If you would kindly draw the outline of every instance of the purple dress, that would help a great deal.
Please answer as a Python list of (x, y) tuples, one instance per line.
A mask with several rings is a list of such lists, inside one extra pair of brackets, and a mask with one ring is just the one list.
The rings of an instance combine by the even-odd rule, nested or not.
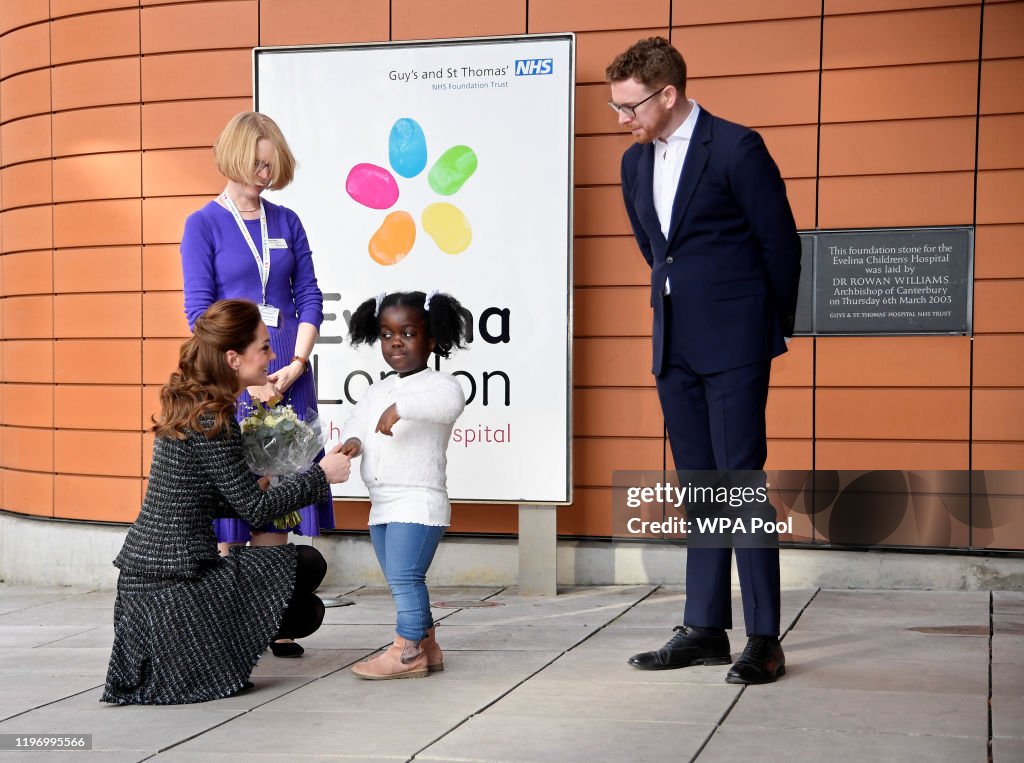
[[(211, 304), (222, 299), (245, 299), (259, 303), (261, 298), (261, 282), (256, 262), (231, 213), (214, 200), (187, 218), (181, 244), (185, 309), (190, 327)], [(271, 270), (266, 292), (267, 302), (280, 310), (278, 327), (268, 327), (271, 345), (277, 356), (270, 366), (271, 373), (290, 363), (295, 351), (298, 324), (305, 321), (319, 329), (323, 319), (323, 297), (317, 283), (310, 249), (301, 221), (292, 210), (264, 201), (269, 238), (284, 238), (288, 248), (271, 250)], [(319, 535), (321, 529), (333, 529), (335, 525), (332, 501), (301, 508), (302, 523), (291, 531), (304, 535)], [(308, 369), (287, 391), (285, 398), (302, 417), (308, 409), (318, 410), (312, 372)], [(242, 519), (216, 519), (214, 523), (218, 542), (247, 542), (250, 538), (251, 527)], [(257, 251), (262, 247), (260, 223), (258, 219), (244, 221)], [(251, 399), (245, 391), (239, 399), (238, 420), (242, 419)], [(272, 524), (258, 530), (277, 531)]]

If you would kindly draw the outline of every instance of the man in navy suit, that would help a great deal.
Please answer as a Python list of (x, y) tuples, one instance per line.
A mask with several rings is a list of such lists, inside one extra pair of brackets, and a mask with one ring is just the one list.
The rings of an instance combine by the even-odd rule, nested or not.
[[(651, 305), (653, 309), (653, 371), (677, 470), (763, 470), (767, 455), (765, 414), (772, 358), (786, 351), (786, 339), (792, 335), (796, 308), (801, 248), (783, 179), (758, 133), (712, 115), (685, 96), (686, 66), (681, 54), (662, 37), (639, 40), (606, 68), (613, 108), (637, 142), (622, 155), (621, 177), (624, 202), (638, 247), (651, 269)], [(727, 664), (732, 660), (726, 628), (731, 628), (731, 548), (693, 548), (687, 550), (684, 622), (664, 648), (631, 656), (630, 665), (649, 670), (680, 668), (698, 664)], [(748, 643), (726, 676), (729, 683), (769, 683), (786, 672), (780, 634), (779, 554), (776, 548), (736, 548)]]

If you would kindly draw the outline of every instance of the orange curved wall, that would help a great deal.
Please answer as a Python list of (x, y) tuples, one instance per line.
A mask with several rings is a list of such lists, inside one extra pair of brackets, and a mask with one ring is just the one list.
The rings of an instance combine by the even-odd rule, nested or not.
[[(800, 229), (976, 224), (975, 337), (798, 338), (774, 369), (769, 408), (770, 468), (1021, 469), (1024, 456), (1024, 87), (1024, 2), (957, 2), (953, 0), (738, 0), (722, 4), (696, 0), (172, 0), (2, 0), (0, 12), (0, 507), (24, 514), (131, 522), (143, 493), (151, 443), (146, 425), (186, 330), (177, 247), (185, 215), (222, 188), (208, 149), (227, 117), (251, 106), (251, 52), (253, 46), (575, 31), (578, 35), (576, 174), (575, 503), (558, 516), (564, 534), (608, 535), (611, 469), (659, 467), (663, 456), (662, 420), (649, 371), (647, 272), (631, 240), (618, 185), (619, 156), (628, 143), (607, 107), (603, 69), (615, 54), (648, 33), (669, 35), (689, 60), (691, 96), (713, 112), (760, 129), (781, 167)], [(515, 532), (517, 514), (508, 507), (458, 506), (453, 531)], [(337, 504), (340, 527), (365, 527), (365, 505)], [(995, 539), (994, 546), (1024, 548), (1019, 527), (1012, 543)]]

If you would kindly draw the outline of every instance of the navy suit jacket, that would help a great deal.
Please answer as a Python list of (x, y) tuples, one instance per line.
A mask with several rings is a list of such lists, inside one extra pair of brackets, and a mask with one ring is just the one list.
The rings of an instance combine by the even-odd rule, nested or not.
[(638, 246), (651, 269), (651, 304), (654, 312), (653, 339), (653, 374), (660, 374), (665, 355), (664, 290), (666, 278), (670, 279), (673, 326), (670, 334), (689, 366), (699, 374), (710, 374), (767, 360), (786, 351), (784, 336), (792, 336), (799, 278), (801, 246), (781, 175), (759, 135), (751, 129), (716, 117), (701, 109), (686, 155), (666, 240), (653, 203), (654, 144), (634, 144), (624, 153), (621, 166), (622, 188), (626, 208)]

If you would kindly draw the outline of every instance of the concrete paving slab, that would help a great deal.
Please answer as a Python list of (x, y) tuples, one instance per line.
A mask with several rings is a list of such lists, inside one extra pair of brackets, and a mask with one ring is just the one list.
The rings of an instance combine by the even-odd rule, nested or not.
[(63, 597), (56, 604), (63, 608), (70, 609), (89, 609), (104, 608), (112, 610), (116, 597), (116, 591), (108, 589), (102, 590), (88, 590), (74, 591)]
[[(1006, 696), (994, 695), (991, 700), (992, 724), (992, 732), (995, 737), (1024, 738), (1024, 696)], [(1024, 688), (1018, 687), (1018, 694), (1024, 694)]]
[(341, 712), (354, 707), (363, 708), (365, 703), (377, 702), (379, 697), (390, 698), (403, 694), (414, 697), (439, 695), (443, 699), (446, 692), (455, 693), (462, 692), (461, 685), (469, 685), (474, 692), (477, 687), (485, 687), (491, 702), (541, 669), (556, 657), (558, 653), (526, 652), (458, 652), (445, 654), (446, 670), (431, 675), (426, 679), (395, 681), (369, 682), (357, 678), (346, 668), (303, 687), (302, 691), (281, 698), (274, 703), (275, 708), (297, 710), (304, 707), (329, 712)]
[(992, 639), (992, 658), (994, 662), (1006, 664), (1015, 664), (1024, 666), (1024, 635), (1020, 636), (1014, 636), (1002, 635), (996, 632)]
[[(609, 628), (625, 627), (638, 628), (661, 628), (670, 631), (673, 626), (682, 624), (685, 604), (685, 596), (682, 589), (666, 587), (647, 597), (609, 624)], [(815, 594), (814, 590), (800, 589), (782, 590), (781, 603), (781, 619), (783, 630), (789, 627), (802, 610)], [(734, 626), (743, 629), (743, 612), (740, 592), (737, 588), (732, 595), (732, 609), (734, 616)]]
[(894, 661), (942, 661), (952, 663), (966, 663), (981, 672), (985, 670), (989, 657), (988, 638), (983, 636), (952, 636), (927, 634), (911, 631), (860, 630), (859, 624), (843, 632), (813, 630), (809, 631), (793, 630), (786, 635), (782, 642), (787, 653), (787, 663), (802, 663), (808, 666), (831, 662), (845, 663), (859, 661), (874, 663)]
[(259, 683), (258, 679), (272, 677), (297, 678), (315, 678), (330, 674), (364, 658), (374, 650), (307, 649), (305, 654), (298, 658), (276, 658), (268, 651), (262, 655), (252, 674), (252, 682)]
[(540, 597), (518, 596), (513, 588), (487, 600), (497, 603), (498, 607), (466, 609), (460, 610), (448, 619), (450, 624), (484, 624), (507, 625), (532, 624), (550, 626), (600, 625), (609, 622), (653, 590), (654, 586), (627, 586), (623, 587), (597, 587), (578, 589), (561, 593), (556, 597)]
[(729, 666), (697, 666), (680, 669), (657, 671), (638, 670), (626, 663), (630, 654), (618, 649), (582, 649), (576, 648), (560, 657), (531, 681), (576, 681), (586, 683), (596, 681), (616, 683), (687, 684), (723, 684)]
[(333, 649), (374, 651), (393, 642), (395, 635), (394, 625), (382, 624), (378, 625), (362, 624), (332, 624), (323, 624), (320, 629), (310, 636), (299, 640), (307, 652), (314, 649)]
[(586, 626), (557, 626), (551, 627), (521, 623), (513, 626), (503, 625), (458, 625), (447, 619), (437, 633), (438, 640), (444, 650), (523, 651), (559, 651), (566, 650), (579, 643), (593, 632), (593, 628)]
[(711, 724), (573, 719), (484, 713), (473, 718), (416, 756), (416, 760), (436, 761), (448, 759), (486, 763), (564, 763), (568, 761), (644, 763), (648, 761), (662, 763), (667, 760), (687, 760), (697, 751), (714, 728)]
[(99, 606), (91, 608), (83, 607), (67, 606), (63, 600), (57, 600), (52, 602), (32, 607), (19, 609), (0, 615), (0, 627), (24, 625), (63, 626), (95, 626), (113, 622), (113, 607)]
[(54, 643), (90, 631), (99, 626), (51, 625), (9, 625), (0, 627), (0, 650), (11, 648), (33, 648)]
[(992, 597), (993, 613), (1018, 614), (1024, 614), (1024, 592), (1016, 591), (992, 591)]
[(3, 680), (3, 688), (0, 697), (0, 719), (7, 719), (14, 715), (23, 713), (77, 694), (81, 692), (85, 693), (103, 683), (103, 678), (95, 676), (49, 675), (30, 675), (4, 675)]
[[(245, 712), (275, 700), (308, 684), (315, 679), (304, 678), (262, 677), (254, 681), (254, 688), (212, 703), (177, 705), (170, 705), (163, 708), (168, 712), (200, 707), (213, 707), (222, 712)], [(108, 703), (101, 702), (104, 687), (100, 686), (60, 701), (60, 707), (69, 709), (86, 710), (111, 707)]]
[[(446, 653), (446, 670), (421, 681), (367, 682), (357, 680), (347, 668), (393, 638), (393, 604), (387, 590), (358, 588), (356, 606), (327, 610), (339, 619), (304, 641), (305, 657), (286, 661), (265, 654), (254, 673), (255, 689), (233, 698), (200, 705), (119, 708), (98, 703), (112, 639), (112, 591), (0, 587), (0, 649), (0, 717), (14, 733), (26, 733), (20, 721), (53, 718), (93, 724), (91, 728), (52, 728), (52, 733), (102, 733), (105, 748), (81, 755), (104, 760), (142, 760), (162, 748), (161, 758), (188, 761), (230, 757), (239, 760), (404, 760), (425, 747), (418, 760), (581, 760), (688, 760), (738, 694), (731, 711), (697, 760), (819, 761), (872, 760), (984, 760), (988, 687), (988, 594), (906, 591), (854, 591), (784, 591), (782, 612), (794, 615), (811, 602), (785, 641), (790, 673), (775, 685), (742, 689), (723, 683), (728, 666), (640, 672), (626, 663), (628, 655), (664, 644), (683, 605), (682, 588), (642, 586), (577, 588), (557, 598), (520, 598), (512, 588), (432, 589), (432, 599), (479, 599), (496, 591), (506, 607), (434, 611), (444, 620), (437, 636)], [(992, 595), (998, 630), (992, 641), (992, 721), (996, 763), (1020, 758), (1024, 732), (1024, 666), (1018, 654), (1024, 634), (1012, 633), (1024, 610), (1024, 595)], [(975, 625), (980, 613), (983, 636), (935, 635), (906, 630), (914, 626)], [(735, 655), (745, 644), (737, 590), (734, 603), (737, 627), (730, 634)], [(679, 724), (644, 716), (671, 707)], [(395, 709), (413, 725), (397, 730), (392, 717)], [(38, 635), (59, 637), (41, 645)]]
[(85, 587), (41, 586), (22, 586), (5, 584), (0, 586), (0, 615), (67, 599), (71, 599), (88, 593), (93, 590)]
[(351, 606), (326, 608), (323, 625), (358, 625), (390, 627), (393, 629), (396, 616), (394, 605), (389, 601), (370, 604), (364, 603)]
[(988, 682), (986, 672), (969, 663), (962, 662), (943, 665), (941, 670), (936, 670), (936, 662), (928, 660), (902, 662), (894, 660), (870, 661), (862, 656), (846, 661), (802, 661), (798, 653), (794, 653), (792, 661), (787, 657), (787, 673), (783, 680), (787, 686), (796, 683), (808, 688), (859, 689), (863, 690), (920, 693), (945, 693), (957, 695), (976, 695), (987, 696)]
[(74, 709), (56, 703), (0, 723), (0, 733), (22, 734), (26, 733), (59, 735), (78, 733), (92, 733), (94, 751), (144, 750), (154, 752), (211, 729), (237, 715), (236, 711), (220, 710), (215, 703), (185, 706), (169, 712), (167, 708), (154, 706), (127, 706), (103, 705), (95, 709)]
[(987, 740), (983, 738), (968, 738), (832, 731), (740, 727), (730, 728), (726, 724), (716, 732), (707, 746), (696, 759), (697, 763), (734, 763), (745, 760), (761, 763), (792, 763), (796, 761), (828, 761), (832, 763), (905, 763), (909, 760), (927, 760), (931, 763), (964, 763), (968, 761), (983, 763), (987, 758)]
[(429, 712), (408, 713), (398, 723), (392, 714), (377, 714), (363, 713), (357, 708), (342, 708), (336, 713), (274, 710), (272, 705), (266, 710), (258, 709), (240, 716), (180, 745), (176, 751), (191, 757), (195, 753), (251, 753), (286, 750), (297, 760), (324, 754), (344, 754), (358, 758), (400, 756), (409, 757), (462, 722), (465, 717), (442, 704), (431, 707)]
[(823, 591), (814, 598), (813, 603), (794, 626), (798, 630), (842, 630), (849, 626), (852, 613), (856, 614), (856, 623), (865, 630), (904, 630), (914, 627), (976, 626), (987, 628), (989, 621), (989, 601), (987, 592), (891, 591)]
[(56, 675), (95, 676), (105, 677), (110, 655), (110, 646), (103, 648), (73, 648), (59, 647), (32, 649), (8, 649), (0, 653), (0, 676), (25, 675), (52, 676)]
[[(84, 751), (80, 750), (74, 752), (73, 757), (69, 757), (72, 753), (66, 752), (32, 752), (28, 759), (33, 763), (66, 763), (70, 760), (76, 761), (100, 761), (104, 763), (128, 763), (145, 760), (153, 755), (152, 751), (140, 750), (125, 750), (121, 751), (99, 750)], [(11, 757), (6, 758), (0, 757), (0, 760), (9, 760)]]
[(573, 609), (553, 609), (525, 606), (498, 607), (483, 609), (461, 609), (444, 619), (447, 624), (453, 626), (493, 626), (515, 628), (525, 626), (560, 627), (583, 627), (596, 628), (604, 625), (623, 613), (628, 605), (616, 603), (602, 606), (584, 607)]
[(459, 679), (453, 670), (446, 670), (421, 679), (382, 681), (366, 681), (358, 678), (349, 670), (344, 670), (321, 679), (309, 686), (275, 700), (263, 709), (275, 712), (315, 712), (335, 714), (356, 712), (362, 715), (377, 715), (398, 719), (421, 713), (424, 707), (444, 706), (447, 711), (465, 718), (480, 712), (514, 687), (515, 683), (504, 677), (472, 680)]
[(993, 662), (991, 666), (992, 695), (991, 699), (993, 735), (997, 737), (1024, 738), (1024, 668), (1018, 663), (1009, 664)]
[(729, 714), (723, 726), (730, 729), (740, 726), (799, 729), (813, 729), (855, 732), (988, 738), (988, 709), (987, 696), (969, 695), (806, 688), (787, 677), (772, 685), (748, 687)]
[(992, 750), (992, 763), (1017, 763), (1024, 759), (1024, 739), (997, 738), (993, 739)]
[[(354, 592), (341, 595), (356, 602), (349, 606), (327, 608), (324, 624), (357, 624), (394, 626), (396, 614), (394, 603), (387, 588), (363, 588)], [(501, 592), (502, 588), (488, 587), (472, 588), (441, 587), (429, 589), (430, 597), (432, 602), (480, 601)], [(440, 619), (448, 616), (459, 610), (435, 607), (433, 613), (435, 619)], [(316, 595), (323, 597), (332, 595), (321, 590)]]
[[(624, 659), (635, 653), (658, 649), (675, 635), (671, 625), (659, 628), (621, 626), (616, 622), (596, 632), (576, 648), (586, 650), (593, 649), (608, 650), (615, 649), (620, 651)], [(735, 628), (727, 632), (733, 656), (736, 657), (744, 648), (747, 638), (743, 630)]]
[[(186, 763), (224, 763), (224, 761), (243, 763), (296, 763), (296, 756), (289, 754), (269, 754), (257, 752), (233, 753), (204, 753), (191, 750), (179, 751), (176, 747), (160, 754), (159, 761), (180, 761)], [(347, 755), (342, 752), (331, 754), (321, 753), (307, 756), (305, 760), (328, 763), (332, 761), (339, 761), (363, 763), (394, 763), (398, 761), (404, 763), (410, 759), (407, 755), (385, 756)]]
[(1024, 636), (1024, 613), (1008, 612), (992, 613), (992, 629), (995, 636)]
[(741, 692), (741, 687), (726, 684), (687, 686), (683, 703), (679, 686), (674, 684), (590, 682), (530, 679), (486, 710), (488, 714), (552, 718), (654, 722), (719, 723)]

